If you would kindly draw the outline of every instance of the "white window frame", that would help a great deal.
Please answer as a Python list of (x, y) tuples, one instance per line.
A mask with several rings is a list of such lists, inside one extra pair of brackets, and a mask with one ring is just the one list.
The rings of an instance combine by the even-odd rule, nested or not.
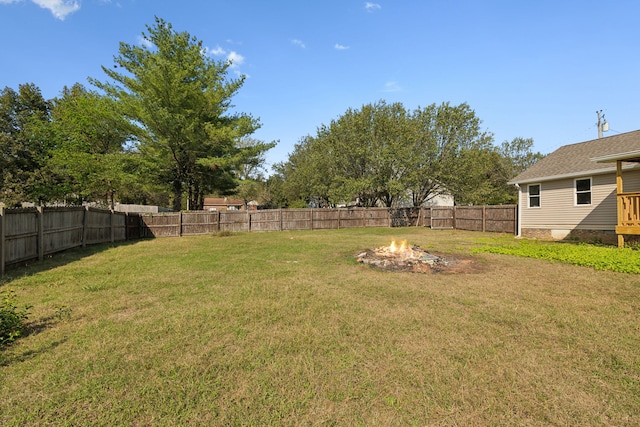
[[(585, 178), (580, 178), (574, 179), (574, 206), (591, 206), (593, 201), (593, 181), (592, 177), (587, 177)], [(589, 203), (578, 203), (578, 194), (586, 194), (589, 193)], [(578, 190), (578, 181), (589, 181), (589, 190)]]
[[(531, 184), (527, 184), (527, 206), (528, 208), (539, 209), (541, 206), (541, 198), (542, 188), (540, 183), (535, 183)], [(538, 194), (533, 196), (531, 194), (531, 187), (533, 186), (537, 186), (538, 188)], [(531, 205), (531, 201), (532, 197), (537, 197), (538, 201), (538, 205), (537, 206), (533, 206)]]

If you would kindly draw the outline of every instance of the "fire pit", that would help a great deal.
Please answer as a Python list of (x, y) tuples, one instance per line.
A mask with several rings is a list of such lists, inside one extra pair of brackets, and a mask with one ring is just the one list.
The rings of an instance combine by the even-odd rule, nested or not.
[(393, 240), (389, 246), (381, 247), (374, 249), (369, 249), (357, 255), (357, 261), (375, 268), (392, 271), (402, 271), (418, 273), (459, 272), (470, 271), (473, 263), (471, 259), (464, 259), (440, 256), (428, 252), (417, 246), (408, 245), (405, 240), (398, 244)]

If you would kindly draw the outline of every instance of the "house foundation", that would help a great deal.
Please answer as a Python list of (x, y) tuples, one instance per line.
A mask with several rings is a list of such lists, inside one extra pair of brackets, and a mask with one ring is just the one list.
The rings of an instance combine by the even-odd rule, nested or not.
[[(617, 245), (618, 241), (617, 236), (614, 230), (594, 230), (580, 229), (566, 230), (539, 228), (521, 228), (521, 237), (543, 240), (556, 241), (575, 241), (589, 243), (601, 243), (609, 245)], [(628, 241), (633, 239), (624, 239)]]

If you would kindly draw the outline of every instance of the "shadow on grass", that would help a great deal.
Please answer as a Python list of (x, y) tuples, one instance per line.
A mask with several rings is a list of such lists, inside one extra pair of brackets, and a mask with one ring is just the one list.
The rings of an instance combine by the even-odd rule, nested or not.
[(35, 321), (26, 323), (24, 327), (23, 332), (16, 340), (0, 346), (0, 366), (7, 366), (14, 363), (20, 363), (28, 360), (45, 353), (53, 349), (66, 341), (66, 339), (55, 341), (35, 350), (33, 349), (28, 349), (21, 353), (12, 354), (11, 352), (5, 353), (15, 342), (32, 335), (37, 335), (59, 323), (62, 319), (55, 316), (49, 316)]
[(33, 275), (72, 263), (81, 259), (115, 247), (127, 246), (136, 244), (149, 239), (143, 238), (135, 239), (110, 243), (103, 243), (82, 247), (73, 248), (53, 254), (45, 256), (43, 261), (32, 260), (8, 266), (4, 276), (0, 277), (0, 286), (10, 282), (20, 277), (29, 276)]
[(34, 350), (30, 349), (18, 354), (3, 354), (2, 350), (0, 350), (0, 366), (5, 367), (17, 363), (21, 363), (36, 357), (40, 355), (48, 352), (52, 350), (65, 342), (67, 338), (49, 343), (46, 345)]

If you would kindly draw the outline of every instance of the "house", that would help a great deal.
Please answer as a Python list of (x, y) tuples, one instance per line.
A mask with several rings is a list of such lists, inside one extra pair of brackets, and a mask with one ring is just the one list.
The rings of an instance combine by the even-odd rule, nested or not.
[(518, 236), (557, 240), (568, 239), (614, 243), (623, 246), (625, 237), (640, 237), (640, 130), (560, 147), (509, 182), (519, 188)]
[(438, 194), (423, 203), (422, 206), (427, 207), (439, 207), (446, 206), (446, 207), (455, 205), (453, 196), (449, 194)]
[(125, 204), (119, 203), (115, 203), (114, 210), (118, 212), (137, 213), (153, 213), (168, 212), (172, 212), (172, 210), (164, 207), (149, 205)]
[[(235, 199), (224, 197), (222, 198), (205, 198), (203, 205), (203, 210), (211, 211), (222, 210), (246, 210), (245, 206), (245, 202), (241, 199)], [(256, 209), (256, 204), (251, 202), (248, 203), (250, 209)]]

